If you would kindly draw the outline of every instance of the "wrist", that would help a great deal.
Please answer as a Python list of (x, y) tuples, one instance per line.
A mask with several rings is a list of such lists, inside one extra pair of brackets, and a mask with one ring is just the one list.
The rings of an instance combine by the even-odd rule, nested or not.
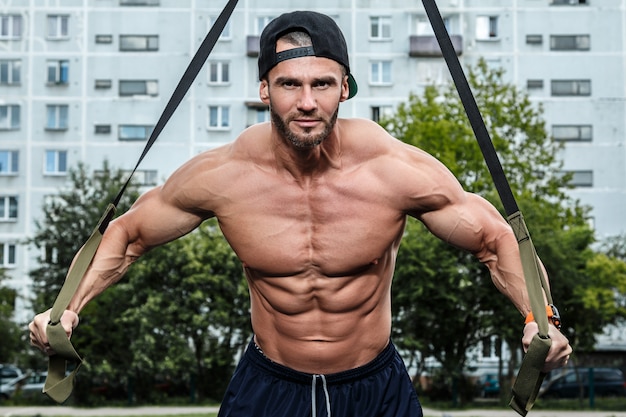
[[(552, 304), (546, 305), (546, 314), (549, 322), (555, 326), (556, 328), (560, 330), (562, 324), (560, 315), (558, 309)], [(525, 325), (533, 321), (536, 321), (531, 310), (528, 314), (525, 319)]]

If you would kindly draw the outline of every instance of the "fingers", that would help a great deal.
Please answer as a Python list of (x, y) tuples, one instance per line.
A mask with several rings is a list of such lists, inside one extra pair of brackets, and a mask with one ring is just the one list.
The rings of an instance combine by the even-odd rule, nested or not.
[[(28, 326), (30, 333), (29, 337), (31, 346), (32, 346), (40, 350), (48, 356), (54, 355), (55, 353), (48, 341), (46, 330), (47, 326), (50, 321), (50, 309), (48, 311), (38, 314)], [(78, 325), (79, 321), (78, 315), (72, 311), (66, 310), (61, 317), (60, 323), (68, 337), (70, 337), (74, 328)]]

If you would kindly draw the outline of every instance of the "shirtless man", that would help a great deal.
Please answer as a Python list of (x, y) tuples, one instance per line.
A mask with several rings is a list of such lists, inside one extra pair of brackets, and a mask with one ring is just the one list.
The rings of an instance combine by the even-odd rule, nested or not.
[[(337, 119), (338, 105), (356, 93), (356, 84), (350, 73), (344, 36), (331, 18), (310, 11), (285, 14), (271, 22), (262, 34), (259, 61), (260, 99), (270, 106), (272, 121), (247, 128), (233, 143), (197, 156), (178, 169), (165, 184), (142, 195), (128, 212), (110, 224), (94, 260), (61, 321), (69, 336), (78, 322), (78, 314), (88, 302), (122, 277), (129, 266), (148, 249), (188, 234), (208, 218), (216, 217), (225, 236), (241, 261), (250, 288), (252, 325), (255, 336), (233, 377), (219, 415), (223, 417), (325, 415), (411, 417), (423, 415), (404, 365), (390, 340), (391, 312), (390, 290), (396, 257), (407, 215), (420, 219), (437, 237), (475, 254), (490, 270), (496, 287), (506, 295), (524, 317), (530, 310), (516, 239), (506, 221), (486, 200), (462, 190), (456, 179), (443, 165), (425, 152), (396, 140), (372, 121)], [(551, 325), (552, 348), (545, 364), (545, 371), (564, 365), (571, 351), (567, 339)], [(30, 325), (32, 345), (47, 351), (45, 330), (49, 312), (38, 315)], [(527, 346), (537, 330), (536, 323), (525, 324), (523, 342)]]

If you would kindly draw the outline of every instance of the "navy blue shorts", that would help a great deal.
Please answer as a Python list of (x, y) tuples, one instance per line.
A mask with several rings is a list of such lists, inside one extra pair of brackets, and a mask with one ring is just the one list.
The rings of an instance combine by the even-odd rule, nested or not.
[(224, 398), (218, 417), (400, 417), (423, 417), (422, 409), (404, 363), (392, 342), (371, 362), (361, 367), (329, 375), (317, 375), (299, 372), (269, 360), (252, 341), (235, 371)]

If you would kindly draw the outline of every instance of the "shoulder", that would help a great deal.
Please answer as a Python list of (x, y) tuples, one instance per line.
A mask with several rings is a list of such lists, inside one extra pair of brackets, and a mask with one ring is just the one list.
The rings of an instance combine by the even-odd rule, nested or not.
[(465, 198), (465, 194), (458, 181), (447, 167), (432, 155), (425, 151), (412, 145), (405, 143), (392, 136), (380, 126), (372, 121), (360, 119), (343, 119), (341, 125), (341, 132), (348, 132), (344, 136), (349, 147), (353, 154), (361, 158), (356, 163), (368, 165), (375, 175), (388, 190), (402, 201), (402, 206), (405, 211), (413, 215), (440, 209), (451, 204), (461, 201)]

